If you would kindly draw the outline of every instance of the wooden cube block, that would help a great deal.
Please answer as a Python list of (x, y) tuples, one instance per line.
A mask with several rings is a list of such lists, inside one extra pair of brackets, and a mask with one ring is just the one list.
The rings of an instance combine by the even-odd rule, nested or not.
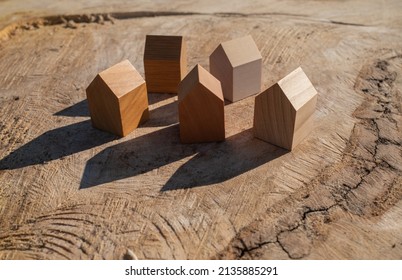
[(196, 65), (182, 81), (179, 86), (179, 94), (178, 92), (179, 105), (180, 138), (183, 143), (195, 143), (206, 142), (223, 141), (225, 137), (224, 104), (224, 99), (220, 82), (200, 65)]
[(93, 126), (99, 129), (121, 136), (125, 136), (135, 129), (135, 128), (149, 118), (147, 90), (145, 81), (142, 77), (128, 60), (125, 60), (99, 73), (90, 84), (86, 90), (90, 113)]
[(317, 100), (317, 92), (306, 75), (303, 70), (299, 67), (268, 89), (257, 96), (255, 100), (254, 123), (254, 135), (258, 138), (270, 143), (292, 151), (311, 131), (313, 126), (313, 115)]
[(225, 42), (220, 44), (209, 57), (210, 67), (211, 74), (221, 81), (224, 97), (229, 101), (234, 102), (255, 94), (260, 93), (261, 89), (262, 61), (262, 57), (254, 41), (251, 36), (244, 37)]
[(148, 89), (149, 92), (164, 93), (177, 93), (178, 89), (178, 85), (187, 73), (187, 62), (186, 45), (183, 36), (170, 36), (148, 35), (146, 37), (144, 56), (144, 61), (145, 77)]

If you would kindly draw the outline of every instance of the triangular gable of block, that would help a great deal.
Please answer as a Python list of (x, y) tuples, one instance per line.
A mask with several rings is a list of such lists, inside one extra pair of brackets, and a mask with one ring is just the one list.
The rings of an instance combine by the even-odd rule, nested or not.
[(99, 73), (96, 76), (88, 86), (87, 89), (87, 93), (93, 98), (105, 100), (107, 100), (110, 102), (116, 102), (117, 105), (118, 103), (118, 98), (114, 93), (113, 91)]
[(278, 84), (274, 84), (260, 94), (256, 96), (255, 101), (254, 126), (256, 130), (256, 137), (265, 140), (269, 139), (269, 143), (283, 147), (290, 148), (292, 146), (296, 112), (290, 102), (284, 94)]
[(121, 119), (121, 113), (119, 110), (119, 100), (107, 84), (102, 78), (99, 73), (90, 84), (87, 88), (86, 92), (87, 94), (87, 98), (93, 100), (89, 104), (89, 108), (92, 113), (92, 121), (97, 123), (103, 130), (111, 131), (116, 134), (121, 135), (123, 132), (122, 124), (117, 120)]
[(181, 90), (180, 91), (184, 93), (179, 95), (179, 102), (182, 102), (188, 95), (192, 93), (197, 86), (203, 86), (212, 95), (223, 101), (224, 99), (220, 83), (216, 78), (212, 76), (209, 72), (199, 65), (197, 64), (183, 80), (180, 85)]

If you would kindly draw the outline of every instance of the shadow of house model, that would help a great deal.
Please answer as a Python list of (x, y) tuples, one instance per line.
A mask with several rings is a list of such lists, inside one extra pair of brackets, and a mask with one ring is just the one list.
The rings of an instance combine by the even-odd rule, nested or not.
[(211, 74), (221, 81), (224, 97), (231, 102), (235, 102), (255, 94), (260, 93), (261, 89), (262, 71), (262, 56), (251, 36), (247, 36), (231, 40), (220, 44), (209, 57), (210, 67)]
[(196, 143), (221, 141), (225, 140), (224, 102), (222, 90), (220, 82), (200, 65), (196, 65), (179, 85), (179, 110), (180, 138), (182, 143)]
[(255, 100), (254, 123), (254, 133), (255, 137), (280, 147), (290, 150), (294, 148), (312, 131), (313, 125), (313, 114), (315, 110), (317, 99), (317, 92), (306, 75), (303, 70), (299, 67), (275, 84), (257, 96)]
[(92, 124), (96, 128), (124, 137), (149, 118), (147, 90), (145, 81), (128, 60), (125, 60), (99, 73), (86, 89), (87, 97)]

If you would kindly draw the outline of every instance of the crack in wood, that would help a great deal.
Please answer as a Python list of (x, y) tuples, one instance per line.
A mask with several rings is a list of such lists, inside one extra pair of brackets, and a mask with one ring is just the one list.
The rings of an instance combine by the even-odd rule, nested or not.
[[(290, 249), (293, 243), (286, 244), (286, 240), (281, 241), (280, 235), (300, 229), (310, 241), (314, 242), (318, 237), (312, 232), (308, 230), (306, 224), (310, 215), (317, 214), (324, 216), (324, 223), (331, 224), (330, 210), (339, 207), (345, 211), (359, 215), (369, 215), (363, 211), (367, 202), (373, 209), (370, 214), (374, 216), (380, 215), (402, 198), (402, 191), (400, 181), (402, 173), (395, 168), (389, 168), (389, 164), (378, 156), (378, 146), (382, 144), (393, 145), (400, 147), (401, 143), (382, 138), (378, 124), (378, 119), (356, 117), (359, 121), (353, 130), (346, 147), (341, 162), (323, 170), (322, 174), (307, 185), (316, 185), (324, 187), (332, 185), (329, 179), (333, 176), (342, 176), (337, 174), (337, 165), (343, 165), (341, 170), (348, 166), (354, 170), (359, 179), (353, 184), (341, 183), (342, 188), (335, 185), (331, 190), (331, 194), (335, 203), (328, 206), (314, 208), (306, 205), (306, 200), (310, 199), (310, 194), (305, 195), (299, 204), (303, 210), (298, 217), (297, 225), (289, 229), (278, 229), (273, 239), (271, 234), (260, 236), (264, 223), (252, 223), (240, 230), (224, 250), (217, 255), (218, 259), (230, 258), (237, 259), (252, 258), (265, 244), (276, 243), (285, 252), (289, 259), (299, 259), (308, 256), (303, 251), (293, 254)], [(394, 82), (397, 76), (395, 72), (389, 71), (389, 60), (402, 57), (398, 55), (388, 59), (379, 60), (372, 65), (365, 66), (358, 77), (358, 81), (355, 86), (355, 90), (375, 98), (377, 103), (381, 104), (382, 109), (380, 118), (392, 119), (392, 114), (400, 114), (391, 109), (394, 90)], [(390, 184), (384, 183), (385, 190), (371, 200), (358, 193), (360, 188), (367, 185), (375, 172), (382, 174), (382, 169), (397, 174)], [(364, 158), (358, 154), (361, 139), (356, 128), (359, 125), (374, 132), (375, 137), (373, 153), (369, 151), (371, 159)], [(249, 240), (259, 240), (252, 246), (248, 246), (245, 237)], [(358, 213), (354, 208), (359, 200), (364, 204), (356, 208), (361, 207)], [(383, 95), (388, 100), (382, 100)], [(304, 251), (309, 251), (308, 245)], [(258, 220), (265, 220), (261, 216)], [(301, 243), (297, 246), (305, 246)]]

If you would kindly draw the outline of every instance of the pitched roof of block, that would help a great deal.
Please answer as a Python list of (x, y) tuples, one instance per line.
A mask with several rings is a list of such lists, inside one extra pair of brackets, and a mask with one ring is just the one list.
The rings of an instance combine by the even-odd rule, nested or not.
[(103, 79), (114, 94), (119, 98), (145, 82), (143, 78), (134, 67), (128, 60), (125, 60), (99, 73), (99, 76)]
[(231, 64), (233, 68), (234, 67), (254, 61), (262, 58), (261, 54), (251, 35), (243, 37), (224, 42), (220, 44)]
[(282, 90), (285, 95), (296, 111), (302, 107), (303, 105), (317, 94), (317, 92), (309, 79), (304, 72), (301, 67), (299, 67), (293, 71), (277, 83)]
[(185, 93), (179, 95), (179, 102), (184, 99), (191, 91), (189, 88), (200, 84), (217, 97), (223, 101), (224, 99), (220, 82), (217, 79), (201, 66), (197, 64), (182, 81), (180, 87), (184, 87), (187, 88), (181, 92)]

